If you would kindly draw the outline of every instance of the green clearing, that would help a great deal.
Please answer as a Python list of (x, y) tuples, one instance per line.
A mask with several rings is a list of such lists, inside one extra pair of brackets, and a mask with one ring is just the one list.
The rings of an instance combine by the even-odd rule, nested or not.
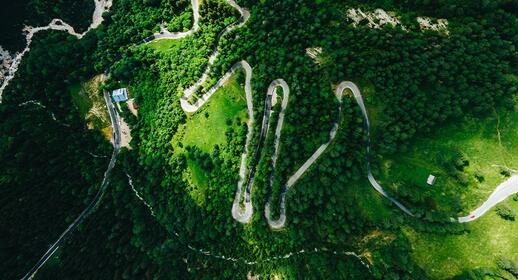
[(89, 129), (101, 130), (104, 134), (110, 126), (110, 121), (107, 109), (102, 96), (98, 91), (101, 80), (100, 74), (85, 82), (75, 84), (69, 87), (73, 103), (77, 107), (82, 119), (84, 119)]
[(355, 207), (360, 210), (363, 219), (376, 223), (382, 223), (395, 217), (392, 206), (387, 199), (374, 190), (366, 178), (362, 178), (360, 181), (354, 182), (352, 186), (347, 187), (343, 196), (343, 200), (348, 199), (355, 201), (356, 206)]
[[(375, 89), (373, 84), (367, 81), (360, 81), (359, 85), (365, 103), (370, 105), (367, 107), (369, 119), (371, 127), (371, 132), (374, 137), (376, 134), (379, 122), (378, 120), (382, 115), (384, 111), (384, 103), (376, 97)], [(352, 97), (352, 92), (347, 88), (347, 93)]]
[[(428, 136), (416, 140), (409, 151), (382, 159), (379, 177), (380, 183), (395, 192), (421, 193), (428, 198), (422, 207), (428, 210), (445, 211), (453, 215), (464, 216), (482, 204), (496, 187), (507, 178), (500, 173), (505, 169), (511, 172), (518, 169), (518, 151), (518, 111), (516, 107), (514, 111), (496, 110), (483, 118), (470, 117), (458, 123), (445, 125)], [(447, 279), (470, 269), (486, 267), (496, 268), (496, 260), (500, 255), (512, 260), (518, 260), (518, 240), (515, 235), (518, 230), (518, 221), (506, 221), (496, 214), (494, 208), (481, 218), (468, 224), (469, 232), (458, 235), (418, 232), (409, 226), (405, 227), (403, 231), (412, 243), (413, 252), (412, 258), (435, 279)], [(506, 205), (518, 214), (518, 204), (511, 197), (499, 205)], [(429, 174), (438, 176), (435, 186), (427, 186), (426, 181)]]
[(191, 198), (192, 198), (196, 205), (203, 206), (205, 202), (206, 192), (208, 185), (209, 181), (209, 177), (207, 176), (206, 171), (201, 168), (196, 161), (191, 160), (187, 160), (187, 164), (188, 168), (183, 175), (185, 180), (189, 182), (190, 189), (189, 192)]
[(205, 187), (208, 185), (208, 181), (209, 179), (207, 175), (203, 169), (194, 161), (190, 160), (188, 160), (188, 164), (189, 168), (192, 172), (192, 183), (196, 185), (201, 187)]
[[(512, 155), (518, 154), (518, 111), (516, 107), (514, 111), (499, 110), (491, 113), (488, 117), (482, 118), (469, 117), (457, 124), (447, 124), (425, 138), (417, 139), (408, 151), (382, 160), (380, 178), (384, 185), (389, 186), (394, 190), (422, 193), (433, 198), (433, 204), (437, 210), (455, 212), (460, 209), (459, 215), (466, 215), (473, 209), (479, 206), (499, 184), (506, 180), (505, 176), (501, 174), (503, 170), (518, 170), (518, 157)], [(438, 177), (435, 186), (427, 186), (426, 181), (428, 174), (433, 174)], [(461, 167), (463, 160), (465, 166)]]
[(149, 46), (151, 48), (160, 52), (166, 52), (170, 50), (172, 48), (180, 44), (181, 44), (180, 40), (162, 39), (160, 40), (156, 40), (149, 43), (146, 45)]
[(83, 91), (82, 92), (82, 87), (80, 83), (78, 83), (71, 86), (70, 87), (70, 91), (72, 95), (72, 99), (74, 104), (78, 109), (80, 113), (82, 118), (85, 119), (87, 114), (93, 103), (92, 102), (87, 94)]
[[(470, 232), (461, 235), (441, 234), (418, 232), (408, 227), (403, 228), (404, 234), (408, 237), (412, 244), (413, 253), (412, 258), (435, 279), (443, 279), (450, 278), (463, 272), (464, 271), (482, 267), (496, 268), (495, 262), (497, 258), (502, 256), (508, 259), (518, 261), (518, 240), (515, 235), (518, 231), (518, 221), (506, 221), (499, 217), (495, 211), (489, 211), (481, 218), (469, 224)], [(518, 203), (509, 198), (504, 203), (518, 214)]]
[(211, 97), (209, 101), (197, 112), (192, 115), (188, 116), (186, 123), (180, 126), (173, 140), (173, 144), (175, 147), (175, 151), (185, 152), (180, 146), (196, 146), (202, 151), (210, 154), (216, 145), (220, 146), (225, 145), (226, 141), (225, 133), (229, 128), (234, 127), (246, 121), (247, 117), (246, 104), (244, 89), (241, 87), (234, 77), (233, 77)]
[[(234, 76), (210, 98), (210, 100), (197, 112), (188, 116), (185, 124), (179, 126), (178, 130), (171, 142), (174, 148), (175, 154), (187, 154), (186, 146), (196, 147), (204, 153), (210, 153), (214, 150), (215, 146), (223, 147), (227, 144), (226, 134), (227, 130), (232, 129), (237, 130), (238, 126), (246, 122), (247, 118), (246, 102), (244, 90), (239, 84)], [(205, 170), (201, 167), (197, 161), (188, 159), (187, 164), (188, 168), (184, 174), (184, 178), (189, 182), (191, 187), (190, 194), (192, 198), (198, 205), (202, 205), (205, 200), (205, 191), (208, 187), (209, 183), (209, 177)]]

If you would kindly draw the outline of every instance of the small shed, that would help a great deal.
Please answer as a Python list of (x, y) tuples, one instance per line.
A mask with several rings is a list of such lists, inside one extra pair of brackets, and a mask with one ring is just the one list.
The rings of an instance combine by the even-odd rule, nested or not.
[(112, 92), (112, 96), (115, 102), (123, 102), (128, 100), (128, 92), (127, 88), (120, 88), (118, 89), (117, 89)]
[(430, 174), (427, 179), (427, 184), (431, 186), (435, 184), (436, 180), (436, 176), (432, 175), (433, 174)]

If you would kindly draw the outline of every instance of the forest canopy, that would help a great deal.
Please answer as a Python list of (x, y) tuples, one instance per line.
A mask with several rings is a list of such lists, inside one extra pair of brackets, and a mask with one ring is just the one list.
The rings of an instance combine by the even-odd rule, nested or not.
[[(99, 101), (104, 92), (127, 87), (132, 104), (121, 102), (114, 106), (118, 116), (127, 126), (132, 139), (116, 156), (115, 166), (98, 206), (65, 241), (55, 255), (36, 273), (36, 279), (232, 279), (250, 277), (295, 279), (482, 279), (487, 276), (516, 277), (518, 258), (511, 235), (505, 234), (497, 245), (485, 242), (498, 224), (504, 232), (516, 232), (518, 204), (510, 198), (484, 215), (481, 222), (463, 224), (450, 222), (452, 218), (470, 214), (496, 186), (514, 175), (515, 130), (517, 86), (518, 7), (515, 1), (428, 1), (238, 0), (205, 0), (200, 2), (198, 23), (192, 1), (150, 0), (114, 1), (100, 26), (79, 39), (56, 29), (37, 33), (16, 74), (4, 92), (0, 110), (0, 199), (0, 273), (7, 279), (20, 279), (99, 192), (112, 150), (108, 132), (89, 127), (84, 118), (85, 111), (71, 89), (105, 72), (107, 80), (93, 93)], [(26, 45), (21, 30), (24, 25), (41, 26), (58, 17), (81, 33), (89, 27), (94, 7), (93, 1), (33, 1), (9, 3), (0, 13), (0, 46), (16, 53)], [(249, 223), (236, 222), (231, 213), (240, 175), (242, 155), (248, 149), (243, 161), (255, 171), (251, 191), (254, 213)], [(264, 133), (270, 82), (283, 78), (290, 91), (275, 168), (272, 163), (283, 94), (277, 89), (277, 103), (271, 107), (270, 129)], [(361, 89), (370, 124), (367, 131), (365, 118), (352, 92), (346, 91), (340, 101), (334, 94), (338, 83), (349, 80)], [(366, 18), (355, 22), (349, 15), (350, 9), (359, 9), (370, 15), (381, 9), (399, 23), (374, 26)], [(187, 101), (201, 102), (214, 85), (219, 87), (197, 112), (185, 112), (181, 102), (185, 92), (201, 78), (205, 77)], [(285, 195), (286, 224), (282, 229), (272, 230), (264, 214), (265, 203), (271, 201), (272, 216), (281, 215), (281, 196)], [(293, 174), (326, 142), (326, 149), (290, 190), (284, 188)], [(406, 206), (414, 216), (407, 215), (371, 187), (367, 174), (377, 177), (387, 194)], [(447, 32), (419, 29), (418, 17), (447, 21)], [(243, 68), (231, 68), (242, 60), (252, 67), (252, 76)], [(431, 173), (438, 176), (434, 186), (424, 184)], [(252, 113), (248, 111), (247, 91), (251, 92)], [(451, 257), (462, 261), (444, 265)], [(250, 16), (235, 8), (244, 7)], [(336, 135), (329, 136), (336, 124)], [(256, 120), (249, 126), (250, 115)]]

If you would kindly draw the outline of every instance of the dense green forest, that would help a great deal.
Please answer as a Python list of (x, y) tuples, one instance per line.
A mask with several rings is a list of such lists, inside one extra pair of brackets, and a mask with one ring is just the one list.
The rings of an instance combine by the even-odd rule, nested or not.
[[(486, 243), (485, 231), (501, 224), (509, 233), (518, 228), (514, 220), (517, 203), (511, 199), (474, 225), (451, 223), (449, 219), (468, 212), (481, 201), (468, 197), (484, 180), (497, 184), (512, 174), (489, 174), (475, 168), (480, 160), (472, 153), (440, 145), (449, 142), (476, 143), (479, 151), (487, 137), (469, 139), (462, 134), (501, 128), (504, 140), (514, 129), (517, 89), (518, 6), (515, 1), (421, 1), (241, 0), (237, 3), (251, 12), (248, 22), (217, 40), (224, 28), (241, 20), (238, 11), (223, 0), (205, 0), (200, 4), (200, 29), (186, 38), (139, 44), (165, 24), (170, 32), (189, 30), (193, 23), (191, 1), (154, 0), (114, 1), (102, 25), (79, 40), (61, 31), (39, 32), (0, 104), (0, 199), (0, 274), (6, 279), (20, 279), (95, 195), (107, 166), (112, 148), (100, 131), (88, 129), (68, 89), (108, 69), (111, 76), (102, 88), (128, 87), (138, 106), (138, 118), (124, 108), (120, 113), (131, 127), (130, 149), (122, 148), (101, 204), (35, 277), (39, 279), (241, 279), (249, 277), (284, 279), (474, 279), (518, 277), (518, 255), (509, 251), (515, 244), (511, 235), (502, 235), (502, 245), (482, 247), (488, 256), (468, 251), (470, 243)], [(245, 60), (253, 67), (252, 88), (256, 120), (251, 148), (257, 144), (267, 87), (273, 79), (282, 78), (288, 83), (291, 93), (281, 140), (279, 159), (275, 171), (271, 166), (273, 131), (268, 134), (259, 160), (253, 188), (254, 215), (251, 224), (239, 224), (231, 214), (246, 133), (245, 74), (240, 70), (196, 114), (185, 113), (180, 106), (181, 94), (203, 74), (213, 48), (221, 50), (207, 80), (195, 94), (195, 99), (211, 87), (236, 61)], [(365, 146), (366, 137), (362, 115), (353, 97), (344, 96), (339, 129), (331, 145), (286, 196), (287, 224), (282, 230), (270, 230), (263, 214), (265, 202), (272, 198), (275, 217), (278, 213), (278, 197), (284, 183), (327, 138), (338, 113), (334, 86), (344, 80), (354, 81), (363, 91), (372, 127), (372, 166), (391, 194), (411, 209), (416, 217), (405, 215), (372, 189), (366, 177)], [(22, 24), (39, 25), (59, 17), (82, 32), (88, 27), (93, 9), (93, 1), (36, 1), (9, 3), (13, 21), (0, 16), (0, 46), (19, 51), (24, 39), (19, 36)], [(380, 8), (398, 15), (407, 28), (388, 25), (376, 30), (364, 24), (353, 26), (346, 10), (359, 7), (367, 11)], [(416, 16), (448, 19), (449, 34), (419, 30)], [(444, 167), (436, 190), (420, 191), (419, 176)], [(411, 166), (417, 161), (428, 161), (429, 168), (386, 168), (393, 162)], [(307, 48), (322, 48), (316, 59), (307, 55)], [(441, 191), (441, 179), (456, 187)], [(275, 124), (280, 106), (275, 106), (272, 118)], [(508, 146), (499, 148), (505, 153), (516, 151)], [(434, 156), (418, 154), (428, 148)], [(269, 186), (269, 174), (274, 174), (273, 186)]]
[[(87, 65), (82, 59), (90, 50), (86, 41), (81, 44), (63, 33), (53, 33), (40, 35), (34, 45), (34, 49), (24, 60), (17, 75), (19, 75), (5, 92), (4, 103), (0, 104), (1, 124), (1, 157), (3, 163), (0, 168), (2, 201), (1, 213), (2, 263), (1, 274), (10, 280), (18, 277), (32, 266), (40, 256), (80, 212), (95, 193), (105, 170), (110, 152), (109, 145), (100, 133), (87, 130), (72, 102), (66, 89), (69, 82), (81, 80), (90, 75), (86, 66), (77, 68), (78, 64)], [(106, 157), (94, 157), (90, 154), (104, 156)]]
[(0, 13), (0, 44), (3, 48), (13, 52), (20, 51), (26, 44), (24, 35), (22, 32), (23, 26), (46, 26), (53, 18), (59, 18), (74, 27), (77, 32), (82, 32), (86, 30), (90, 24), (94, 7), (94, 2), (90, 0), (61, 0), (57, 1), (53, 0), (29, 0), (27, 1), (3, 1)]

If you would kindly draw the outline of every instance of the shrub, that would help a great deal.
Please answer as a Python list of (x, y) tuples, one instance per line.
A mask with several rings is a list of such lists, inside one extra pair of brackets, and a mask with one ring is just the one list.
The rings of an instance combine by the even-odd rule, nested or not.
[(474, 176), (480, 184), (481, 183), (485, 180), (485, 179), (483, 175), (480, 171), (479, 172), (478, 170), (474, 172)]
[(514, 221), (515, 219), (515, 213), (509, 208), (505, 206), (498, 206), (496, 209), (497, 214), (502, 218), (506, 220)]
[(463, 186), (468, 186), (469, 182), (469, 178), (468, 177), (465, 173), (459, 172), (457, 172), (455, 176), (457, 180), (457, 182)]
[(518, 278), (518, 265), (514, 262), (508, 259), (506, 259), (502, 257), (500, 257), (496, 262), (497, 266), (501, 269), (506, 271), (512, 274), (513, 276)]
[(511, 175), (511, 174), (509, 170), (505, 168), (501, 168), (500, 170), (500, 174), (504, 176), (505, 177), (510, 177)]

